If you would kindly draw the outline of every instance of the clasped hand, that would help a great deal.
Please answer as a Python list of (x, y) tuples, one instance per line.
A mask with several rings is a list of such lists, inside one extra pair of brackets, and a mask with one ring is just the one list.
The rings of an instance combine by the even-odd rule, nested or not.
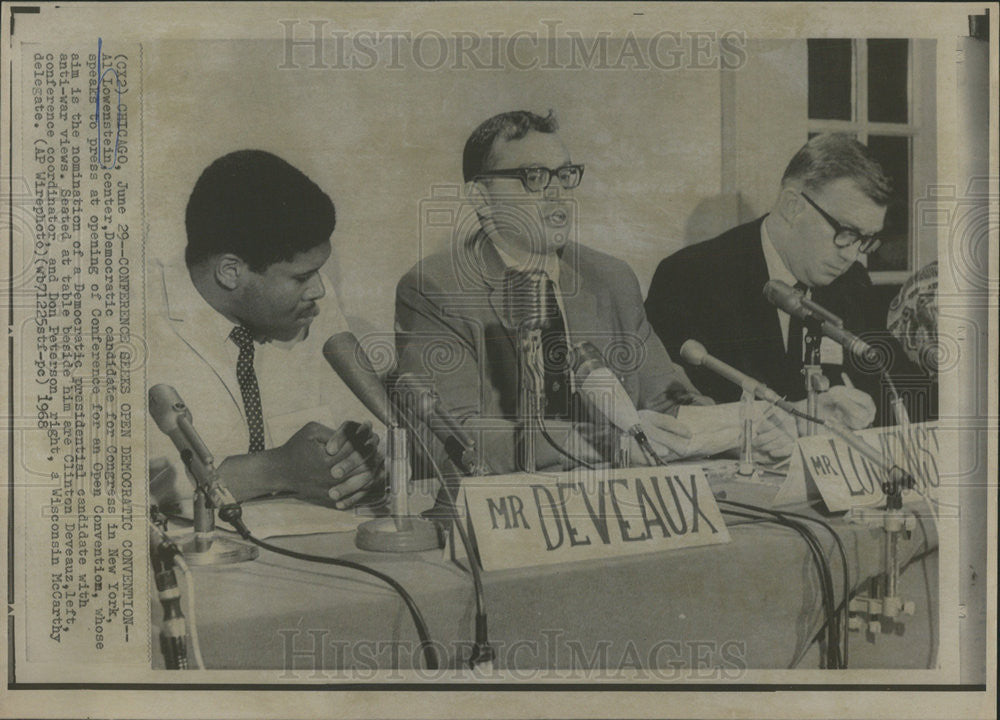
[(328, 505), (332, 503), (337, 509), (348, 509), (385, 486), (386, 477), (384, 456), (378, 448), (380, 439), (372, 430), (371, 422), (360, 424), (347, 420), (335, 431), (319, 423), (311, 422), (299, 430), (279, 449), (281, 466), (297, 495), (311, 502)]

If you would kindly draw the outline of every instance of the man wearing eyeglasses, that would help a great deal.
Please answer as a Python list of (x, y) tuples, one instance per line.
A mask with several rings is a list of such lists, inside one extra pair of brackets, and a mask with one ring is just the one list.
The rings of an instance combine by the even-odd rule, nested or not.
[[(770, 305), (761, 291), (769, 279), (780, 280), (808, 294), (813, 300), (842, 318), (846, 328), (857, 334), (880, 326), (874, 317), (870, 277), (861, 261), (866, 253), (877, 251), (890, 194), (889, 181), (866, 147), (849, 136), (827, 134), (816, 136), (797, 152), (786, 168), (772, 212), (712, 239), (682, 249), (661, 262), (653, 278), (645, 306), (649, 320), (670, 353), (691, 337), (701, 342), (715, 356), (765, 383), (792, 401), (804, 398), (803, 359), (803, 330), (801, 322)], [(825, 400), (836, 404), (842, 420), (855, 428), (870, 425), (876, 413), (872, 397), (878, 394), (878, 376), (869, 368), (860, 368), (830, 339), (821, 343), (821, 365), (833, 385), (842, 387), (845, 376), (859, 388), (833, 387)], [(739, 398), (741, 389), (701, 368), (690, 369), (691, 378), (708, 395), (721, 403)]]
[[(463, 233), (459, 221), (448, 248), (425, 258), (399, 281), (396, 299), (396, 339), (400, 370), (432, 379), (446, 408), (479, 438), (486, 459), (497, 473), (518, 470), (515, 448), (518, 394), (517, 333), (505, 310), (505, 289), (519, 273), (542, 272), (549, 317), (541, 338), (544, 369), (544, 425), (553, 442), (536, 438), (538, 469), (573, 466), (570, 456), (590, 461), (607, 459), (601, 423), (579, 421), (587, 415), (574, 392), (571, 349), (584, 341), (592, 343), (619, 377), (639, 411), (646, 431), (664, 457), (673, 458), (706, 450), (698, 437), (692, 438), (687, 425), (676, 417), (681, 405), (707, 401), (669, 357), (646, 320), (638, 281), (628, 264), (575, 242), (576, 205), (572, 192), (583, 178), (584, 166), (574, 163), (558, 133), (554, 117), (522, 111), (499, 114), (481, 124), (467, 140), (463, 157), (465, 196), (479, 223), (472, 233)], [(776, 422), (762, 423), (756, 446), (763, 452), (789, 453), (791, 444), (787, 429)]]

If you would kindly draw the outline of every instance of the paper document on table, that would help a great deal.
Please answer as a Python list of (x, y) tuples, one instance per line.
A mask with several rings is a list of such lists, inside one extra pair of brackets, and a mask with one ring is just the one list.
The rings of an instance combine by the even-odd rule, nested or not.
[[(370, 519), (370, 516), (360, 515), (353, 510), (343, 511), (308, 503), (293, 497), (285, 497), (246, 502), (242, 506), (244, 523), (254, 536), (261, 539), (283, 536), (304, 535), (321, 533), (352, 532), (363, 522)], [(219, 520), (217, 527), (230, 530), (229, 526)]]
[(718, 406), (681, 406), (678, 410), (677, 419), (685, 424), (690, 431), (692, 436), (688, 442), (685, 456), (699, 455), (708, 456), (727, 451), (737, 446), (740, 432), (739, 407), (737, 403)]
[[(740, 402), (708, 406), (681, 406), (678, 411), (677, 419), (685, 424), (692, 434), (686, 449), (686, 456), (711, 456), (731, 450), (739, 446), (743, 427)], [(756, 433), (763, 427), (764, 419), (780, 411), (763, 401), (754, 401), (752, 416)]]

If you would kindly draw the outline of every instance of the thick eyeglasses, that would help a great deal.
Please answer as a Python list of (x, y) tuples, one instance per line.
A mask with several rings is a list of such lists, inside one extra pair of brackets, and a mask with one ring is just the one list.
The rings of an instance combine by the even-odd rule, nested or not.
[(485, 171), (476, 176), (476, 179), (491, 177), (508, 177), (520, 179), (526, 191), (531, 192), (540, 192), (548, 188), (555, 176), (562, 188), (567, 190), (575, 188), (580, 184), (584, 170), (584, 166), (571, 164), (554, 169), (536, 166), (523, 168), (507, 169), (501, 169)]
[(881, 239), (874, 234), (870, 235), (865, 235), (853, 229), (844, 226), (824, 210), (804, 192), (800, 192), (801, 196), (822, 216), (835, 232), (834, 243), (838, 248), (847, 248), (857, 243), (859, 244), (859, 253), (868, 254), (876, 251), (881, 245)]

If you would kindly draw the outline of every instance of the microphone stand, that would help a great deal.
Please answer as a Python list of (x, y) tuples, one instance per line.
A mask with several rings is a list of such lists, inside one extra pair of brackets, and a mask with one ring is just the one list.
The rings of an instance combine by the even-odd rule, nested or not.
[[(916, 603), (898, 596), (898, 584), (900, 573), (898, 546), (901, 535), (909, 538), (916, 524), (916, 518), (902, 512), (902, 491), (913, 486), (913, 478), (898, 466), (884, 461), (880, 463), (886, 475), (881, 487), (886, 497), (886, 507), (878, 510), (852, 509), (850, 520), (882, 529), (884, 534), (883, 555), (884, 568), (882, 588), (870, 594), (862, 593), (851, 599), (848, 607), (851, 614), (848, 623), (849, 630), (859, 630), (865, 627), (872, 640), (881, 632), (882, 619), (896, 625), (902, 625), (901, 615), (913, 615)], [(829, 389), (829, 380), (822, 374), (820, 348), (823, 333), (822, 322), (819, 318), (810, 318), (805, 321), (806, 362), (803, 369), (807, 396), (807, 414), (812, 417), (818, 416), (818, 396)], [(898, 394), (887, 371), (883, 370), (883, 376), (888, 383), (897, 424), (905, 428), (909, 421), (905, 406)], [(840, 432), (832, 422), (824, 424), (857, 450), (861, 441), (848, 432)], [(815, 435), (817, 428), (815, 423), (809, 423), (806, 434)]]
[[(861, 508), (852, 510), (850, 520), (883, 530), (883, 556), (884, 570), (882, 588), (876, 587), (872, 593), (862, 593), (852, 598), (849, 604), (850, 617), (848, 627), (852, 630), (865, 629), (872, 641), (881, 633), (883, 620), (894, 626), (903, 626), (902, 616), (912, 615), (915, 610), (915, 603), (900, 596), (898, 592), (898, 582), (901, 573), (898, 550), (900, 537), (909, 538), (916, 525), (916, 517), (902, 512), (902, 490), (913, 487), (914, 479), (897, 465), (893, 464), (888, 468), (886, 479), (881, 486), (886, 496), (886, 508), (872, 511)], [(904, 403), (898, 394), (887, 369), (882, 374), (890, 393), (890, 402), (897, 425), (905, 432), (909, 424), (909, 417)]]
[(217, 536), (215, 526), (215, 509), (217, 504), (210, 499), (218, 487), (218, 479), (213, 457), (209, 455), (196, 458), (191, 449), (185, 449), (181, 454), (182, 462), (197, 482), (194, 497), (194, 534), (180, 543), (181, 552), (189, 565), (222, 565), (250, 561), (258, 558), (259, 552), (256, 547), (223, 537)]
[(862, 508), (852, 510), (850, 520), (883, 530), (883, 583), (881, 587), (876, 586), (871, 593), (861, 593), (851, 599), (848, 607), (851, 614), (848, 624), (850, 630), (866, 629), (869, 636), (873, 641), (882, 631), (882, 621), (887, 621), (892, 625), (904, 625), (901, 616), (914, 614), (915, 603), (900, 596), (898, 592), (898, 582), (901, 573), (898, 550), (900, 537), (909, 538), (916, 525), (916, 518), (911, 514), (904, 514), (902, 507), (902, 491), (913, 484), (913, 478), (898, 466), (893, 465), (881, 487), (886, 495), (886, 505), (884, 509), (870, 510)]
[(910, 422), (909, 416), (904, 402), (898, 393), (888, 369), (882, 369), (882, 376), (890, 395), (890, 405), (892, 409), (896, 425), (905, 428), (909, 426)]
[(525, 321), (518, 327), (519, 366), (519, 388), (518, 409), (520, 433), (520, 462), (522, 471), (530, 473), (537, 472), (537, 455), (536, 440), (541, 428), (539, 421), (544, 411), (544, 397), (542, 390), (544, 379), (542, 344), (542, 328), (537, 322)]
[(840, 427), (834, 422), (825, 422), (809, 414), (810, 423), (822, 425), (870, 461), (885, 474), (880, 486), (886, 498), (886, 506), (880, 509), (852, 508), (848, 521), (880, 529), (884, 533), (883, 556), (884, 570), (882, 574), (884, 582), (881, 588), (876, 587), (872, 593), (860, 593), (850, 600), (848, 607), (850, 614), (848, 626), (851, 630), (866, 629), (873, 640), (882, 631), (881, 623), (884, 619), (895, 625), (902, 625), (901, 615), (912, 615), (915, 610), (915, 603), (898, 596), (900, 569), (898, 547), (900, 535), (908, 539), (916, 526), (916, 516), (902, 512), (902, 494), (904, 490), (912, 488), (915, 483), (913, 476), (898, 465), (886, 460), (878, 451), (851, 431)]
[[(819, 394), (828, 391), (830, 386), (829, 381), (822, 372), (820, 347), (823, 335), (822, 323), (813, 317), (804, 321), (805, 339), (805, 360), (802, 372), (804, 377), (807, 403), (806, 413), (812, 417), (818, 417)], [(806, 429), (807, 436), (816, 434), (816, 426), (810, 422)]]
[(466, 477), (482, 477), (494, 472), (482, 456), (474, 439), (465, 433), (450, 414), (439, 407), (439, 401), (433, 388), (404, 373), (395, 384), (397, 416), (409, 426), (414, 441), (422, 447), (441, 483), (433, 508), (423, 513), (423, 517), (432, 519), (450, 539), (451, 547), (455, 548), (454, 531), (458, 534), (465, 550), (474, 588), (476, 605), (475, 640), (469, 660), (470, 667), (475, 668), (493, 664), (496, 654), (489, 641), (485, 594), (476, 549), (469, 532), (463, 526), (455, 501), (458, 486), (450, 482), (433, 458), (428, 444), (422, 438), (419, 425), (423, 424), (442, 445), (455, 468)]
[(916, 516), (902, 512), (902, 493), (915, 485), (914, 477), (897, 465), (885, 460), (873, 447), (850, 431), (830, 422), (824, 422), (810, 415), (810, 423), (821, 424), (859, 453), (870, 460), (886, 475), (880, 486), (886, 498), (886, 506), (880, 509), (852, 508), (848, 521), (879, 529), (884, 532), (882, 586), (874, 588), (872, 593), (860, 593), (851, 599), (848, 605), (849, 612), (848, 629), (853, 630), (866, 629), (872, 641), (882, 632), (882, 620), (902, 626), (901, 616), (914, 614), (915, 603), (898, 595), (898, 581), (901, 574), (898, 549), (900, 536), (909, 538), (916, 525)]
[(850, 630), (866, 629), (872, 641), (882, 632), (882, 620), (888, 621), (894, 625), (902, 625), (901, 616), (914, 614), (915, 603), (898, 595), (898, 581), (901, 574), (898, 549), (900, 536), (909, 538), (916, 525), (916, 516), (902, 512), (902, 492), (914, 486), (915, 482), (912, 475), (883, 457), (863, 439), (831, 422), (820, 421), (810, 416), (811, 423), (819, 423), (875, 464), (885, 475), (881, 488), (886, 498), (886, 506), (880, 509), (852, 508), (848, 521), (879, 529), (884, 532), (882, 587), (876, 587), (872, 593), (860, 593), (850, 600), (847, 608), (851, 614), (847, 623)]
[(629, 441), (630, 437), (629, 434), (617, 428), (613, 428), (613, 436), (616, 443), (615, 451), (613, 455), (613, 468), (620, 469), (630, 467), (631, 461), (631, 450)]
[(439, 548), (438, 533), (433, 523), (425, 519), (411, 516), (409, 510), (408, 484), (411, 474), (409, 459), (407, 430), (400, 422), (397, 409), (390, 403), (390, 415), (387, 425), (387, 468), (389, 479), (389, 518), (380, 518), (365, 522), (356, 531), (355, 543), (358, 549), (381, 552), (419, 552)]
[(744, 388), (741, 398), (740, 414), (743, 427), (743, 439), (738, 470), (738, 476), (759, 479), (759, 474), (756, 467), (753, 455), (753, 439), (754, 435), (753, 420), (755, 395)]
[[(193, 523), (195, 532), (180, 543), (181, 551), (189, 565), (222, 565), (255, 560), (259, 553), (256, 547), (216, 535), (215, 527), (215, 509), (237, 504), (228, 490), (219, 483), (218, 472), (214, 465), (214, 457), (194, 427), (190, 412), (173, 388), (166, 386), (154, 386), (149, 393), (152, 414), (154, 403), (163, 408), (163, 418), (153, 415), (160, 429), (171, 437), (190, 476), (195, 480)], [(166, 398), (158, 390), (168, 390)]]
[[(610, 457), (612, 468), (621, 469), (630, 467), (631, 457), (630, 434), (608, 421), (607, 426), (610, 431), (608, 452), (603, 453), (605, 457)], [(614, 417), (613, 411), (614, 397), (602, 394), (597, 409), (597, 415), (606, 418)]]

